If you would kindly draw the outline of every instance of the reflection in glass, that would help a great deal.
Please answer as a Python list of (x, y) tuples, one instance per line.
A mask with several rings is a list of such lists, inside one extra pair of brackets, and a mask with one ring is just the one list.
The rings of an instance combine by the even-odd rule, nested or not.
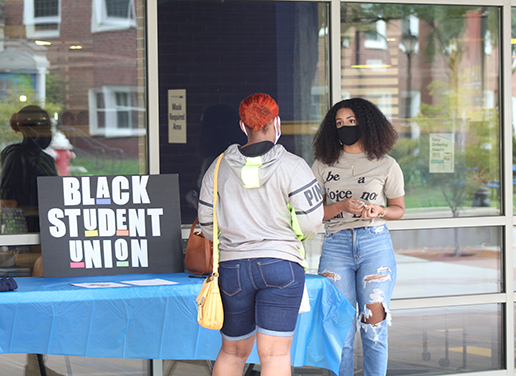
[(513, 227), (513, 273), (515, 273), (513, 276), (513, 286), (515, 292), (516, 290), (516, 227)]
[(306, 273), (311, 274), (318, 274), (319, 259), (320, 259), (323, 240), (325, 234), (319, 233), (312, 239), (305, 241), (303, 244), (305, 251), (305, 258), (308, 264), (306, 271)]
[[(287, 150), (305, 158), (310, 165), (313, 161), (312, 142), (313, 134), (329, 106), (329, 3), (306, 2), (242, 1), (158, 1), (158, 21), (160, 108), (160, 173), (180, 173), (182, 223), (192, 223), (197, 215), (195, 195), (207, 161), (211, 162), (215, 156), (236, 140), (233, 133), (241, 132), (237, 121), (232, 121), (220, 126), (220, 122), (206, 121), (205, 116), (219, 107), (233, 108), (224, 117), (230, 119), (230, 113), (237, 112), (241, 100), (253, 93), (263, 92), (272, 96), (279, 103), (282, 135), (279, 141)], [(186, 90), (186, 143), (169, 139), (169, 127), (175, 127), (169, 120), (167, 99), (170, 90)]]
[[(71, 356), (44, 355), (47, 376), (54, 376), (68, 375), (79, 376), (105, 375), (116, 376), (129, 375), (134, 376), (147, 376), (151, 374), (151, 364), (149, 360), (145, 359), (137, 359), (91, 358)], [(0, 368), (2, 371), (2, 375), (17, 376), (39, 376), (41, 373), (35, 354), (0, 354)], [(178, 365), (179, 373), (186, 374), (185, 368)], [(201, 363), (198, 368), (201, 372), (193, 373), (192, 374), (202, 375)]]
[(503, 368), (502, 347), (503, 336), (501, 323), (502, 311), (502, 305), (471, 305), (473, 306), (405, 310), (393, 311), (393, 323), (389, 333), (389, 359), (387, 375), (428, 374), (451, 374), (459, 372), (467, 372), (497, 370)]
[(512, 168), (513, 174), (513, 198), (516, 197), (516, 9), (514, 6), (511, 10), (511, 50), (512, 62), (511, 67), (512, 75), (511, 79), (512, 83), (512, 96), (511, 100), (512, 108), (512, 128), (513, 162)]
[(501, 229), (496, 227), (474, 227), (466, 228), (390, 231), (395, 251), (398, 270), (396, 285), (394, 290), (393, 299), (471, 294), (492, 293), (501, 291)]
[(57, 176), (56, 162), (45, 150), (51, 145), (52, 139), (51, 121), (48, 113), (38, 106), (32, 105), (23, 107), (20, 111), (11, 115), (10, 124), (13, 132), (22, 134), (22, 142), (9, 145), (2, 150), (1, 157), (0, 194), (0, 199), (2, 226), (2, 233), (39, 232), (37, 178), (41, 176)]
[[(512, 96), (511, 100), (512, 106), (512, 127), (513, 131), (512, 134), (513, 156), (513, 163), (512, 167), (513, 173), (513, 201), (516, 197), (516, 128), (516, 41), (516, 8), (512, 7), (511, 10), (511, 22), (512, 38), (511, 42), (512, 70)], [(513, 228), (513, 251), (516, 251), (516, 238), (514, 237), (516, 234), (516, 228)], [(513, 263), (515, 271), (516, 271), (516, 252), (513, 252)], [(514, 289), (516, 292), (516, 273), (513, 276), (514, 278), (513, 283)], [(516, 215), (516, 213), (512, 214)]]
[[(470, 294), (497, 293), (502, 291), (501, 264), (501, 229), (497, 227), (474, 227), (466, 228), (411, 230), (400, 230), (390, 231), (395, 253), (397, 268), (397, 279), (393, 294), (393, 299), (416, 298)], [(319, 234), (314, 238), (304, 243), (308, 266), (307, 273), (317, 274), (323, 239), (323, 235)]]
[[(39, 105), (49, 114), (52, 140), (36, 157), (43, 160), (61, 175), (102, 175), (146, 173), (146, 115), (144, 28), (145, 2), (141, 0), (125, 1), (125, 12), (113, 11), (111, 15), (96, 17), (84, 17), (84, 2), (46, 1), (34, 7), (24, 7), (24, 17), (20, 16), (18, 7), (10, 0), (0, 11), (9, 22), (0, 22), (1, 34), (5, 36), (0, 42), (0, 150), (7, 151), (13, 145), (23, 143), (27, 135), (11, 130), (10, 116), (27, 105)], [(39, 232), (37, 213), (24, 207), (15, 217), (9, 215), (10, 205), (3, 201), (1, 213), (0, 234)], [(8, 273), (15, 275), (21, 270), (29, 270), (39, 251), (39, 246), (33, 246), (22, 258), (16, 250), (16, 258), (5, 263), (3, 251), (12, 251), (12, 247), (0, 247), (0, 268), (9, 267)], [(22, 183), (14, 183), (21, 186), (10, 189), (18, 194), (28, 196)], [(93, 14), (102, 15), (94, 10), (102, 4), (98, 0), (88, 3)], [(2, 178), (3, 187), (9, 185), (5, 163)], [(35, 184), (30, 187), (31, 196), (38, 197)], [(25, 5), (31, 5), (32, 1), (25, 1)], [(19, 196), (17, 202), (25, 202)], [(3, 200), (12, 200), (2, 196)]]
[(499, 14), (497, 8), (452, 6), (341, 3), (342, 98), (362, 96), (376, 103), (394, 124), (401, 137), (392, 153), (404, 171), (407, 210), (404, 218), (418, 218), (496, 215), (500, 213), (499, 106), (498, 102), (499, 83)]

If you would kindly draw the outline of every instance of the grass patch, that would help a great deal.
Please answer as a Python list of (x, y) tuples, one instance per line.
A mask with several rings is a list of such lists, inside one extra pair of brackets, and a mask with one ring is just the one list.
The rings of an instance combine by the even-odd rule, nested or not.
[[(406, 187), (405, 202), (406, 208), (417, 208), (440, 207), (449, 207), (441, 190), (437, 187)], [(499, 192), (498, 190), (490, 189), (490, 207), (497, 208), (499, 209), (500, 205)], [(462, 207), (472, 207), (473, 197), (467, 197)]]
[(430, 207), (449, 207), (442, 193), (439, 188), (419, 187), (407, 187), (405, 195), (405, 205), (407, 208)]

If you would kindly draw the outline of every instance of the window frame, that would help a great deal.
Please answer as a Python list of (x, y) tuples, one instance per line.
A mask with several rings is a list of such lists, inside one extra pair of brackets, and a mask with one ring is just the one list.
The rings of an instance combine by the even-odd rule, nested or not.
[(124, 30), (136, 27), (136, 22), (134, 4), (134, 0), (129, 0), (129, 6), (130, 14), (128, 18), (116, 17), (108, 17), (106, 2), (110, 0), (92, 0), (92, 8), (91, 31), (93, 33), (108, 31)]
[[(58, 13), (56, 16), (38, 17), (34, 17), (35, 5), (35, 0), (24, 0), (23, 17), (23, 23), (26, 28), (26, 36), (30, 39), (60, 37), (61, 13), (61, 0), (58, 0)], [(51, 23), (55, 23), (58, 25), (57, 30), (36, 30), (36, 26), (44, 24), (49, 24)]]
[(375, 38), (371, 38), (371, 34), (365, 33), (364, 43), (364, 47), (368, 49), (372, 49), (387, 50), (388, 46), (386, 39), (386, 34), (387, 26), (385, 21), (379, 21), (375, 23), (376, 30), (372, 32), (374, 32)]
[[(134, 128), (131, 126), (122, 128), (118, 126), (118, 112), (123, 111), (129, 113), (128, 120), (131, 121), (131, 111), (146, 111), (143, 108), (131, 106), (131, 93), (142, 91), (135, 86), (104, 85), (106, 86), (89, 89), (88, 95), (89, 107), (89, 131), (92, 136), (103, 136), (108, 138), (113, 137), (129, 137), (146, 134), (146, 130), (142, 128)], [(116, 96), (119, 92), (129, 95), (129, 106), (118, 106), (116, 103)], [(98, 112), (105, 112), (105, 127), (99, 128)], [(100, 92), (104, 95), (104, 108), (99, 108), (97, 104), (97, 96)]]

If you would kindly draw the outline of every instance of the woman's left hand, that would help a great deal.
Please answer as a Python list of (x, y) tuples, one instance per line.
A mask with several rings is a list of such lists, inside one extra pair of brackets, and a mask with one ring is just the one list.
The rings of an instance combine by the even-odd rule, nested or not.
[(374, 204), (369, 204), (364, 207), (364, 208), (361, 215), (362, 219), (371, 219), (375, 218), (384, 213), (385, 208), (382, 206)]

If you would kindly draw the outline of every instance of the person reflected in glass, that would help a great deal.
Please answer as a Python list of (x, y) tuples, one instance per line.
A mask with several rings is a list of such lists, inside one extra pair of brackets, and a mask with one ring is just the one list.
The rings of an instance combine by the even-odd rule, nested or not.
[(26, 219), (28, 232), (39, 232), (38, 200), (37, 187), (37, 176), (57, 176), (57, 171), (53, 158), (44, 151), (50, 144), (52, 140), (51, 122), (48, 113), (40, 107), (35, 105), (23, 107), (18, 113), (13, 114), (10, 121), (11, 128), (17, 133), (21, 133), (23, 137), (23, 142), (7, 146), (1, 153), (0, 197), (3, 207), (13, 207), (23, 209)]
[(200, 171), (195, 185), (195, 189), (190, 190), (186, 195), (186, 200), (194, 210), (198, 210), (198, 198), (203, 176), (208, 168), (217, 157), (229, 146), (233, 144), (245, 144), (247, 141), (245, 135), (241, 132), (237, 126), (240, 120), (238, 109), (230, 104), (220, 103), (208, 107), (203, 111), (200, 124), (200, 132), (198, 140), (198, 153), (200, 160)]
[(388, 342), (388, 326), (391, 322), (389, 307), (396, 278), (396, 263), (389, 231), (386, 225), (386, 220), (399, 220), (405, 213), (403, 173), (398, 163), (387, 154), (393, 147), (397, 139), (397, 133), (392, 125), (376, 105), (362, 98), (352, 98), (337, 103), (328, 111), (313, 140), (315, 159), (312, 169), (323, 191), (324, 199), (324, 219), (325, 233), (318, 273), (330, 279), (337, 288), (357, 311), (343, 348), (339, 376), (353, 376), (354, 342), (358, 319), (363, 349), (364, 376), (385, 375), (387, 370)]
[[(38, 204), (37, 177), (42, 176), (57, 176), (57, 172), (53, 157), (45, 152), (52, 140), (52, 128), (50, 118), (47, 112), (37, 105), (28, 105), (10, 117), (10, 125), (14, 132), (22, 134), (23, 140), (19, 143), (7, 146), (1, 153), (0, 158), (2, 169), (0, 177), (0, 203), (3, 209), (8, 208), (19, 208), (23, 210), (28, 232), (40, 232)], [(49, 376), (60, 375), (50, 369), (45, 368), (42, 355), (28, 354), (25, 370), (25, 376), (40, 374), (42, 368)], [(40, 255), (34, 264), (32, 276), (43, 276), (42, 259)]]
[[(0, 158), (2, 169), (0, 177), (0, 204), (5, 213), (12, 209), (18, 208), (22, 210), (28, 232), (40, 232), (38, 204), (37, 177), (42, 176), (57, 176), (57, 171), (53, 158), (44, 151), (50, 144), (52, 140), (51, 122), (48, 113), (40, 107), (30, 104), (11, 116), (10, 125), (14, 132), (23, 134), (23, 139), (21, 143), (9, 145), (1, 152)], [(41, 256), (34, 263), (32, 276), (43, 276)]]
[[(306, 261), (304, 255), (302, 241), (315, 236), (323, 221), (322, 194), (310, 201), (304, 197), (313, 189), (319, 189), (309, 165), (302, 159), (290, 153), (281, 145), (277, 144), (281, 131), (278, 105), (268, 94), (257, 93), (242, 100), (239, 110), (241, 130), (247, 135), (247, 143), (243, 146), (235, 144), (228, 147), (221, 161), (218, 178), (218, 200), (216, 209), (220, 233), (220, 248), (219, 282), (224, 310), (224, 323), (222, 329), (222, 347), (217, 357), (213, 372), (214, 376), (242, 375), (245, 363), (256, 341), (263, 376), (291, 376), (290, 350), (304, 289)], [(202, 181), (198, 212), (201, 228), (207, 239), (213, 239), (213, 199), (215, 163), (212, 163)]]

